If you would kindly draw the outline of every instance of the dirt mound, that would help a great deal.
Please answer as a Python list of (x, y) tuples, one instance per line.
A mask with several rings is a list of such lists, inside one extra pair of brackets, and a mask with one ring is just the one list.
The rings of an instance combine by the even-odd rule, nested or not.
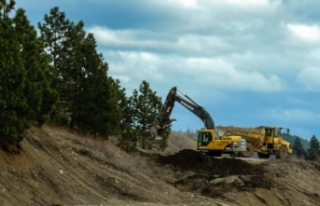
[(173, 155), (167, 156), (159, 156), (158, 161), (160, 163), (168, 166), (176, 172), (185, 172), (185, 176), (178, 179), (172, 184), (181, 191), (186, 192), (196, 192), (208, 197), (220, 197), (222, 195), (231, 191), (243, 192), (244, 191), (253, 192), (258, 188), (270, 189), (275, 185), (267, 174), (263, 164), (253, 164), (240, 159), (220, 158), (214, 158), (194, 150), (184, 149)]
[(228, 176), (231, 175), (262, 175), (265, 171), (263, 165), (252, 164), (247, 162), (240, 159), (216, 158), (211, 157), (197, 151), (189, 149), (184, 149), (173, 155), (165, 156), (160, 156), (158, 160), (160, 163), (165, 164), (172, 165), (173, 169), (186, 170), (190, 170), (204, 173), (212, 175)]

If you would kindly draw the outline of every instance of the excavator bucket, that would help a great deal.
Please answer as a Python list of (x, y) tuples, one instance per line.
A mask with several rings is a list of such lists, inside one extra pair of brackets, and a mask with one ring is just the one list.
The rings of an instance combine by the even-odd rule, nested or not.
[(152, 126), (150, 129), (150, 133), (152, 138), (155, 140), (159, 140), (163, 139), (165, 132), (165, 128), (162, 128), (158, 126)]

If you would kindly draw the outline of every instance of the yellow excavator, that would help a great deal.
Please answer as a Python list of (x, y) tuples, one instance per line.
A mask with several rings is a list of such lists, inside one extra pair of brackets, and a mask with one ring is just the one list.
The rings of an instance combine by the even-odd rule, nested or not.
[[(237, 154), (238, 152), (242, 152), (246, 150), (246, 141), (240, 136), (219, 136), (215, 129), (214, 121), (210, 115), (205, 109), (205, 108), (199, 105), (189, 97), (176, 88), (178, 87), (173, 87), (169, 92), (165, 101), (162, 107), (161, 111), (150, 130), (151, 135), (154, 140), (159, 140), (163, 138), (166, 128), (169, 125), (177, 119), (169, 119), (176, 101), (184, 107), (202, 120), (205, 126), (205, 129), (198, 130), (197, 137), (197, 143), (196, 150), (204, 152), (212, 156), (220, 156), (223, 154), (229, 154), (233, 159)], [(186, 99), (176, 93), (179, 91)]]

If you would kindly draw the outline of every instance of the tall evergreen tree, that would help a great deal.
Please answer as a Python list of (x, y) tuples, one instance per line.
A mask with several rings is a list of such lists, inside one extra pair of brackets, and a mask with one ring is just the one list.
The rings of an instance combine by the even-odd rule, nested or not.
[(12, 143), (16, 143), (22, 140), (21, 134), (28, 126), (28, 116), (27, 118), (28, 111), (27, 100), (25, 97), (24, 93), (26, 74), (23, 58), (21, 56), (21, 48), (18, 39), (18, 35), (13, 26), (13, 21), (9, 16), (10, 12), (14, 9), (15, 1), (11, 0), (7, 3), (5, 0), (0, 0), (0, 61), (1, 63), (0, 70), (0, 136), (2, 142)]
[(45, 119), (45, 115), (51, 112), (57, 99), (57, 92), (50, 87), (50, 83), (52, 80), (49, 75), (48, 68), (50, 68), (48, 56), (44, 52), (44, 47), (41, 41), (38, 39), (36, 31), (27, 18), (23, 9), (18, 9), (14, 18), (15, 30), (17, 34), (18, 41), (21, 47), (21, 54), (24, 61), (24, 67), (26, 70), (26, 80), (25, 84), (24, 93), (27, 99), (28, 109), (28, 118), (31, 120), (35, 120), (42, 124)]
[(152, 125), (155, 119), (161, 110), (162, 104), (161, 97), (157, 96), (156, 92), (151, 90), (149, 83), (143, 80), (138, 91), (134, 89), (133, 94), (129, 99), (130, 104), (131, 102), (132, 114), (133, 118), (132, 119), (132, 125), (135, 129), (137, 133), (139, 146), (143, 148), (147, 148), (152, 149), (155, 145), (158, 149), (165, 150), (167, 140), (169, 136), (169, 132), (167, 132), (163, 139), (156, 144), (152, 141), (150, 141), (150, 134), (148, 130)]
[(66, 19), (65, 14), (56, 7), (50, 10), (50, 15), (45, 15), (45, 23), (38, 26), (41, 31), (43, 41), (45, 42), (57, 74), (56, 88), (60, 96), (57, 112), (59, 115), (64, 114), (64, 120), (73, 128), (80, 128), (84, 132), (88, 132), (96, 136), (101, 136), (105, 137), (116, 132), (121, 118), (121, 113), (118, 96), (119, 92), (119, 83), (111, 78), (107, 76), (108, 66), (104, 61), (103, 56), (96, 51), (97, 47), (93, 34), (87, 34), (84, 30), (84, 25), (82, 21), (75, 24)]
[(301, 157), (305, 156), (305, 151), (299, 137), (297, 137), (294, 139), (293, 150), (294, 155), (296, 155), (296, 156), (301, 158)]
[(86, 60), (85, 53), (86, 51), (83, 49), (86, 36), (86, 34), (83, 28), (84, 25), (82, 20), (75, 25), (69, 28), (69, 32), (65, 35), (65, 40), (62, 44), (63, 46), (64, 56), (60, 59), (65, 63), (61, 66), (60, 70), (64, 77), (59, 81), (60, 87), (61, 100), (65, 103), (66, 108), (65, 109), (70, 115), (70, 127), (74, 127), (74, 118), (76, 110), (75, 105), (77, 96), (84, 92), (85, 80), (88, 76), (87, 71), (88, 68), (84, 65)]
[(66, 36), (73, 24), (73, 23), (69, 21), (66, 17), (65, 13), (60, 11), (58, 7), (53, 7), (50, 11), (49, 15), (45, 13), (44, 19), (45, 23), (38, 23), (38, 26), (42, 40), (44, 41), (45, 47), (47, 49), (53, 64), (54, 69), (57, 71), (58, 75), (62, 75), (59, 72), (59, 68), (61, 68), (64, 62), (60, 60), (63, 56), (63, 45), (62, 45), (65, 40)]
[(132, 97), (127, 97), (125, 91), (125, 89), (121, 90), (120, 89), (119, 100), (119, 104), (123, 114), (122, 119), (120, 123), (121, 132), (120, 133), (120, 137), (118, 142), (118, 146), (129, 152), (134, 151), (138, 145), (138, 131), (135, 129), (134, 124), (134, 118), (135, 109), (132, 102)]
[(89, 34), (84, 40), (81, 48), (83, 58), (77, 60), (81, 63), (79, 68), (81, 69), (80, 80), (81, 84), (77, 86), (80, 92), (75, 97), (75, 101), (73, 106), (72, 119), (75, 125), (77, 125), (81, 128), (86, 128), (93, 134), (96, 136), (108, 137), (107, 136), (115, 133), (119, 127), (119, 124), (122, 117), (121, 111), (118, 103), (119, 99), (119, 87), (118, 82), (107, 76), (108, 66), (101, 54), (97, 53), (96, 49), (97, 45), (93, 35)]
[(315, 137), (317, 136), (313, 135), (310, 140), (310, 146), (308, 150), (307, 151), (307, 159), (312, 160), (317, 160), (319, 158), (320, 154), (320, 149), (319, 140)]
[(70, 31), (73, 26), (73, 23), (69, 21), (66, 17), (65, 13), (60, 11), (58, 6), (51, 9), (49, 14), (45, 14), (44, 19), (44, 23), (38, 23), (38, 27), (40, 31), (40, 35), (41, 39), (44, 43), (45, 49), (49, 55), (51, 64), (53, 69), (50, 73), (55, 77), (51, 84), (53, 88), (57, 90), (59, 94), (59, 100), (56, 106), (56, 108), (51, 117), (53, 119), (57, 119), (61, 121), (67, 121), (70, 114), (68, 110), (70, 107), (68, 99), (68, 90), (64, 87), (66, 86), (65, 82), (68, 81), (68, 77), (63, 68), (66, 68), (66, 63), (65, 61), (68, 56), (67, 51), (71, 50), (64, 44)]

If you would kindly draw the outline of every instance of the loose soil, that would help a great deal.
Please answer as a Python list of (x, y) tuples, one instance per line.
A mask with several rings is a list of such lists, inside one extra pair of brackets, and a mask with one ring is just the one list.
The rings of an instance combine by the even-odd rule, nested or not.
[(295, 159), (283, 160), (272, 160), (212, 158), (191, 149), (186, 149), (182, 143), (188, 141), (187, 137), (179, 137), (180, 144), (173, 144), (174, 138), (170, 137), (169, 148), (172, 143), (176, 149), (169, 149), (169, 153), (142, 150), (129, 154), (117, 147), (113, 138), (107, 141), (95, 140), (75, 133), (64, 127), (52, 124), (46, 124), (41, 128), (34, 125), (25, 133), (25, 138), (22, 142), (20, 152), (7, 152), (0, 150), (0, 205), (8, 206), (15, 205), (130, 205), (255, 205), (320, 205), (320, 167), (318, 163)]

